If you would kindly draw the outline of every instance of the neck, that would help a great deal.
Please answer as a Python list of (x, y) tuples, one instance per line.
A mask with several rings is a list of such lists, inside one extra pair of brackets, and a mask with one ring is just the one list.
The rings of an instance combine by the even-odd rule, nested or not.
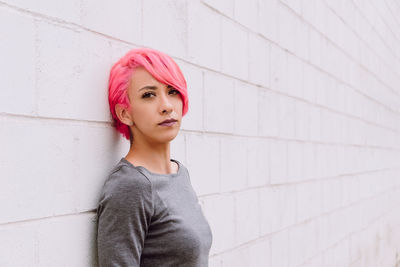
[(134, 142), (132, 143), (129, 151), (125, 158), (129, 161), (136, 166), (142, 166), (146, 168), (150, 171), (156, 173), (161, 173), (166, 174), (173, 173), (172, 164), (170, 160), (170, 142), (164, 143), (149, 143), (142, 140), (134, 140)]

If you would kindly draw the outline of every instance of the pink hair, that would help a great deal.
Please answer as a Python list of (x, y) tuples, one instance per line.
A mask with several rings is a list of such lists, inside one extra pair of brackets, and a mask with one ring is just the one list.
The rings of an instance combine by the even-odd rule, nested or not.
[(128, 89), (133, 72), (136, 67), (142, 66), (156, 79), (160, 82), (171, 86), (180, 92), (183, 105), (182, 112), (182, 117), (188, 112), (188, 98), (186, 81), (179, 67), (173, 59), (166, 54), (156, 50), (148, 48), (139, 48), (137, 49), (132, 49), (116, 62), (111, 69), (109, 78), (108, 99), (110, 109), (114, 123), (113, 125), (126, 139), (130, 140), (130, 134), (129, 127), (120, 121), (116, 115), (115, 108), (116, 104), (120, 104), (124, 107), (130, 109), (130, 104), (128, 96)]

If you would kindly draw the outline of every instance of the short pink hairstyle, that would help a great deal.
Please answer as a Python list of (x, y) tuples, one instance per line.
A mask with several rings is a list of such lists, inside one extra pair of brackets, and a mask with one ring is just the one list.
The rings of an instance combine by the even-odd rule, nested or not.
[(183, 103), (182, 116), (186, 114), (188, 110), (188, 98), (186, 81), (179, 67), (173, 59), (166, 54), (156, 50), (148, 48), (138, 48), (129, 51), (112, 66), (109, 77), (108, 98), (110, 110), (113, 120), (113, 125), (126, 139), (130, 140), (130, 132), (129, 127), (120, 121), (117, 116), (115, 110), (116, 104), (120, 104), (124, 107), (130, 109), (130, 104), (128, 96), (128, 90), (133, 72), (136, 67), (142, 66), (156, 79), (160, 82), (171, 86), (178, 90)]

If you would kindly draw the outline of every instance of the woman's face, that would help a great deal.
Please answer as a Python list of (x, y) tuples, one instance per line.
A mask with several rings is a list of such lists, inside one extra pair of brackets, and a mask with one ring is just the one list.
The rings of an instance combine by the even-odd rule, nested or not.
[[(157, 80), (143, 67), (137, 67), (133, 73), (128, 93), (131, 105), (131, 109), (127, 111), (133, 123), (132, 130), (135, 143), (141, 140), (153, 143), (164, 143), (169, 142), (177, 136), (180, 128), (182, 116), (182, 102), (179, 91), (168, 85), (162, 83)], [(168, 119), (173, 119), (177, 121), (171, 125), (160, 125), (163, 121)]]

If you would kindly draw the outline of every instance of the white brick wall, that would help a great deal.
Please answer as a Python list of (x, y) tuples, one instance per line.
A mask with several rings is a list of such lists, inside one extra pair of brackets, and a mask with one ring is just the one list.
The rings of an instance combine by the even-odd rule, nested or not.
[(274, 0), (230, 1), (206, 0), (137, 0), (99, 1), (87, 0), (49, 1), (0, 0), (0, 83), (0, 169), (0, 266), (97, 266), (94, 215), (101, 187), (108, 171), (127, 151), (130, 145), (112, 129), (106, 96), (108, 72), (113, 62), (131, 48), (149, 46), (171, 54), (182, 68), (188, 83), (190, 107), (179, 134), (172, 144), (172, 156), (188, 166), (192, 182), (213, 232), (213, 240), (209, 267), (271, 266), (276, 267), (377, 267), (393, 267), (400, 263), (400, 216), (397, 210), (400, 200), (400, 30), (399, 1)]

